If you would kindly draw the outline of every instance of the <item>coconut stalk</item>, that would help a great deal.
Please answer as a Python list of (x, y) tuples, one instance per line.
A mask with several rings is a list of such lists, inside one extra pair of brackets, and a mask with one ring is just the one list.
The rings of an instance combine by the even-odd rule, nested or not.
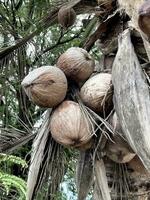
[(114, 103), (117, 115), (118, 115), (121, 126), (127, 140), (134, 152), (138, 155), (145, 166), (150, 171), (150, 136), (149, 132), (150, 128), (150, 93), (148, 85), (146, 82), (146, 78), (143, 72), (131, 42), (130, 33), (129, 28), (122, 33), (119, 39), (119, 45), (117, 54), (113, 64), (112, 73), (112, 82), (114, 86)]
[(101, 200), (111, 200), (110, 191), (108, 185), (108, 181), (107, 179), (105, 166), (103, 160), (101, 159), (102, 160), (97, 160), (95, 164), (95, 169), (96, 185), (98, 194), (102, 194), (100, 196)]
[(76, 180), (78, 195), (78, 200), (85, 200), (89, 192), (91, 185), (92, 187), (93, 177), (93, 161), (92, 154), (90, 150), (86, 150), (88, 151), (80, 151), (80, 155), (78, 161), (76, 175)]
[(27, 186), (27, 200), (32, 200), (34, 197), (35, 189), (38, 181), (39, 171), (40, 173), (40, 168), (42, 164), (44, 157), (44, 153), (45, 147), (49, 134), (49, 130), (48, 125), (49, 127), (49, 121), (51, 109), (48, 109), (46, 113), (44, 121), (41, 127), (38, 132), (36, 137), (33, 143), (31, 159), (31, 162), (28, 175)]

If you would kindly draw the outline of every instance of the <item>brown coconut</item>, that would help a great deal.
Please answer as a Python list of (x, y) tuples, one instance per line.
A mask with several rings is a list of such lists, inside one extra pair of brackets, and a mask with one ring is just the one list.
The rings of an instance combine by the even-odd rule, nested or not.
[(149, 174), (150, 175), (149, 173), (144, 166), (142, 162), (137, 155), (128, 163), (128, 166), (132, 169), (137, 173), (140, 173), (141, 175), (144, 174)]
[(48, 107), (50, 108), (55, 106), (61, 102), (62, 101), (63, 101), (66, 95), (67, 89), (67, 80), (64, 74), (59, 68), (51, 66), (43, 66), (41, 67), (36, 69), (30, 72), (23, 80), (21, 84), (25, 90), (26, 93), (30, 100), (34, 102), (37, 105), (43, 107)]
[(115, 132), (117, 132), (121, 135), (113, 135), (112, 141), (109, 140), (107, 143), (106, 148), (106, 153), (107, 157), (108, 157), (112, 160), (118, 163), (126, 163), (131, 161), (135, 156), (135, 154), (128, 143), (127, 142), (124, 137), (121, 126), (119, 122), (118, 117), (116, 113), (115, 111), (109, 120), (109, 123), (112, 125), (114, 133)]
[(91, 124), (82, 112), (79, 106), (79, 104), (72, 101), (64, 101), (55, 109), (51, 117), (50, 122), (50, 129), (52, 136), (57, 142), (66, 146), (75, 147), (84, 147), (84, 144), (87, 144), (90, 140), (92, 136), (92, 126)]
[(89, 78), (92, 73), (93, 73), (95, 65), (95, 63), (93, 59), (87, 51), (81, 48), (77, 47), (72, 47), (70, 48), (60, 56), (57, 62), (57, 66), (66, 74), (66, 76), (77, 82), (84, 81)]
[(74, 23), (76, 19), (76, 14), (73, 8), (71, 8), (67, 6), (63, 6), (59, 9), (58, 16), (58, 21), (60, 25), (61, 23), (61, 26), (65, 29), (66, 29), (74, 24)]
[(82, 87), (80, 92), (80, 96), (83, 102), (89, 107), (93, 110), (97, 112), (99, 112), (103, 111), (104, 106), (105, 108), (106, 102), (111, 102), (112, 98), (112, 94), (111, 79), (111, 74), (105, 73), (100, 73), (96, 75), (87, 80)]
[(106, 145), (106, 156), (110, 158), (112, 160), (117, 163), (126, 163), (132, 160), (135, 156), (136, 155), (126, 141), (118, 135), (114, 136), (112, 140), (113, 140), (113, 142), (109, 140), (108, 141)]

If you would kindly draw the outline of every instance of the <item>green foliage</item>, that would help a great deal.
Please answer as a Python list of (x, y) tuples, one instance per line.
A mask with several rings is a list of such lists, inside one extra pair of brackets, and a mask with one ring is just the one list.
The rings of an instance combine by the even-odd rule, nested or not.
[(4, 173), (0, 172), (0, 182), (5, 189), (7, 191), (2, 193), (5, 194), (8, 196), (11, 189), (14, 188), (18, 191), (19, 195), (19, 198), (17, 199), (21, 200), (25, 200), (26, 194), (26, 185), (25, 181), (24, 181), (20, 178), (17, 177), (13, 175), (11, 175)]
[(2, 154), (1, 152), (0, 157), (0, 164), (2, 162), (6, 162), (15, 164), (20, 165), (24, 168), (26, 168), (28, 166), (25, 160), (24, 160), (19, 157), (12, 155)]
[(3, 163), (15, 164), (19, 165), (24, 168), (28, 167), (27, 166), (27, 163), (22, 159), (18, 157), (12, 155), (0, 154), (0, 162), (1, 166), (0, 169), (0, 190), (1, 194), (0, 199), (3, 199), (6, 195), (6, 197), (10, 197), (11, 194), (13, 190), (15, 190), (16, 200), (25, 200), (26, 196), (26, 182), (21, 178), (15, 176), (6, 172), (3, 171), (5, 171), (2, 166)]

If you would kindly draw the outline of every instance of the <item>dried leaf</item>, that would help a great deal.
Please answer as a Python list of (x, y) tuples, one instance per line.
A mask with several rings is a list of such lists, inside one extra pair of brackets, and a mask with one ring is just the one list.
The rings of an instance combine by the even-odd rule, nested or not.
[(146, 79), (145, 75), (144, 75), (137, 57), (135, 53), (131, 42), (129, 30), (125, 30), (119, 39), (119, 48), (115, 60), (113, 64), (112, 75), (112, 80), (114, 87), (114, 101), (116, 112), (119, 118), (120, 123), (123, 131), (128, 142), (134, 151), (140, 158), (147, 169), (150, 170), (150, 133), (149, 135), (150, 128), (150, 93)]
[(101, 160), (97, 160), (95, 164), (95, 174), (96, 178), (97, 192), (98, 190), (100, 195), (101, 193), (101, 200), (111, 200), (110, 192), (109, 190), (108, 183), (106, 175), (106, 171), (104, 163), (102, 159)]
[(28, 178), (27, 183), (27, 200), (32, 200), (34, 195), (36, 185), (37, 185), (38, 178), (40, 167), (44, 158), (44, 153), (45, 145), (47, 141), (49, 133), (49, 127), (48, 129), (49, 124), (50, 110), (47, 110), (44, 121), (33, 143), (31, 159), (31, 164), (29, 170)]
[(92, 152), (91, 154), (90, 150), (86, 150), (88, 151), (82, 151), (80, 152), (80, 156), (78, 162), (76, 176), (77, 174), (76, 178), (78, 194), (78, 200), (85, 200), (88, 194), (93, 181), (93, 165)]

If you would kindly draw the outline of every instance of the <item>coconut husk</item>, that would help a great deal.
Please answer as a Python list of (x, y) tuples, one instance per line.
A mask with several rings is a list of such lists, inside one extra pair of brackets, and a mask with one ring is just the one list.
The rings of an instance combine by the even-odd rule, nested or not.
[(148, 175), (148, 173), (150, 177), (150, 175), (146, 169), (141, 161), (138, 156), (136, 156), (128, 163), (128, 167), (129, 167), (133, 170), (134, 170), (135, 173), (139, 173), (140, 175), (144, 174), (142, 175)]
[(123, 132), (117, 115), (115, 111), (111, 116), (109, 120), (109, 121), (113, 128), (115, 135), (114, 133), (111, 137), (112, 140), (108, 140), (106, 146), (105, 145), (106, 156), (110, 158), (112, 160), (117, 163), (126, 163), (128, 162), (134, 158), (136, 154), (135, 154), (130, 146), (127, 142), (125, 136)]
[(78, 195), (78, 200), (85, 200), (88, 194), (93, 182), (93, 172), (94, 168), (93, 167), (93, 163), (92, 154), (90, 150), (86, 150), (88, 151), (81, 151), (80, 154), (78, 161), (76, 173), (76, 180)]
[(52, 136), (55, 140), (56, 141), (61, 144), (69, 147), (82, 148), (82, 144), (83, 145), (89, 142), (94, 134), (94, 125), (84, 113), (80, 108), (79, 104), (73, 101), (66, 100), (57, 107), (54, 111), (51, 117), (50, 122), (50, 128)]
[(103, 112), (103, 110), (108, 109), (112, 104), (112, 95), (113, 91), (111, 85), (111, 74), (105, 73), (100, 73), (96, 75), (87, 80), (80, 90), (80, 96), (83, 102), (90, 108), (96, 112)]
[(106, 156), (107, 156), (112, 160), (118, 163), (126, 163), (133, 159), (136, 154), (133, 151), (126, 141), (118, 135), (115, 135), (112, 139), (113, 141), (108, 140), (105, 148), (106, 150)]
[(74, 23), (76, 19), (76, 13), (73, 8), (66, 6), (62, 6), (59, 11), (58, 14), (58, 21), (64, 29), (66, 29), (74, 24)]
[(112, 82), (114, 86), (114, 103), (117, 115), (118, 115), (121, 126), (124, 133), (128, 142), (133, 150), (140, 158), (146, 168), (150, 171), (150, 136), (149, 132), (150, 128), (150, 94), (146, 79), (133, 48), (130, 37), (130, 30), (125, 30), (122, 34), (119, 39), (119, 46), (113, 66), (112, 73)]
[(65, 75), (59, 68), (51, 66), (43, 66), (38, 68), (37, 68), (30, 72), (23, 80), (21, 84), (30, 100), (34, 102), (37, 105), (42, 107), (46, 107), (50, 108), (55, 106), (59, 104), (62, 100), (63, 101), (66, 95), (67, 89), (67, 80)]

